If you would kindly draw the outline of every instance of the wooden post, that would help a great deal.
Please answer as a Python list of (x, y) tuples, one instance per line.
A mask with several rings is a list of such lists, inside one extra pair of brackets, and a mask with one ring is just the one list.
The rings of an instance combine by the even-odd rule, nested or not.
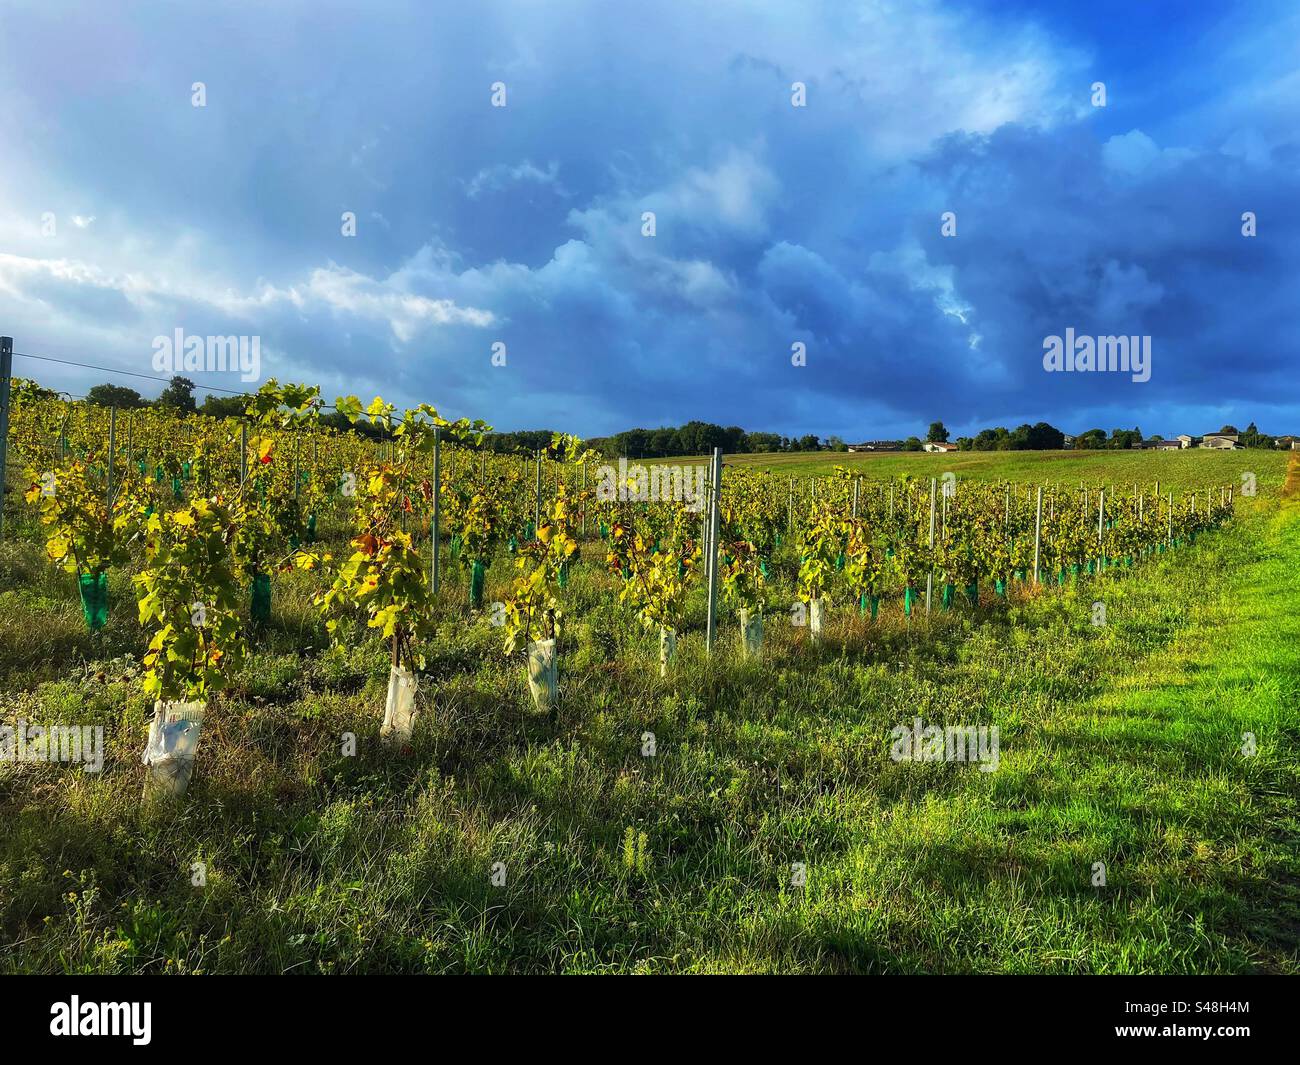
[(3, 539), (4, 519), (4, 507), (6, 498), (7, 478), (7, 442), (9, 426), (13, 348), (13, 338), (0, 336), (0, 539)]
[(432, 503), (432, 512), (430, 522), (431, 568), (431, 592), (436, 598), (439, 588), (439, 530), (440, 508), (440, 428), (435, 427), (434, 432)]
[[(928, 544), (932, 553), (935, 540), (936, 505), (936, 497), (937, 481), (932, 476), (931, 483)], [(933, 583), (933, 571), (931, 565), (931, 570), (927, 575), (926, 600), (926, 610), (927, 616), (931, 611)]]
[(111, 510), (113, 499), (113, 481), (116, 433), (116, 406), (110, 407), (108, 443), (108, 456), (106, 470), (106, 506)]
[(706, 653), (711, 653), (716, 631), (717, 563), (717, 542), (719, 534), (720, 512), (720, 491), (722, 471), (722, 453), (720, 448), (713, 448), (712, 471), (710, 487), (710, 535), (708, 541), (707, 569), (708, 577), (708, 595), (706, 625)]
[(1103, 487), (1099, 492), (1098, 528), (1097, 533), (1098, 555), (1098, 573), (1104, 564), (1103, 545), (1103, 537), (1105, 506), (1105, 490)]
[(535, 537), (540, 526), (540, 509), (542, 478), (542, 453), (540, 449), (536, 452), (536, 470), (534, 535)]
[(1033, 585), (1039, 584), (1040, 560), (1042, 505), (1042, 489), (1041, 484), (1037, 490), (1036, 514), (1034, 538)]

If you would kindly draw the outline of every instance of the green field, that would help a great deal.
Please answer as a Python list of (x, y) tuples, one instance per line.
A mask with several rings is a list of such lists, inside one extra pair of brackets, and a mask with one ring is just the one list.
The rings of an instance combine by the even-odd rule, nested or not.
[[(140, 808), (146, 704), (134, 675), (143, 644), (118, 573), (108, 629), (87, 635), (70, 577), (52, 570), (33, 541), (0, 544), (0, 718), (102, 723), (109, 751), (102, 775), (55, 767), (0, 765), (0, 971), (79, 972), (1300, 972), (1300, 467), (1283, 495), (1287, 455), (1256, 452), (1066, 453), (731, 457), (727, 461), (821, 474), (839, 461), (864, 473), (1161, 484), (1183, 491), (1257, 475), (1260, 495), (1239, 501), (1236, 522), (1134, 568), (1049, 590), (1016, 586), (1008, 600), (907, 619), (892, 600), (875, 623), (840, 605), (820, 646), (773, 615), (762, 660), (741, 660), (729, 614), (721, 654), (704, 659), (702, 592), (695, 591), (674, 677), (659, 679), (656, 643), (618, 603), (595, 543), (573, 575), (558, 710), (536, 714), (516, 662), (504, 661), (495, 630), (459, 619), (459, 571), (424, 687), (430, 696), (410, 753), (387, 758), (377, 741), (389, 665), (379, 641), (329, 651), (306, 573), (277, 578), (274, 620), (257, 653), (209, 715), (188, 800), (173, 811)], [(889, 731), (920, 716), (928, 724), (997, 725), (1001, 736), (1000, 768), (891, 761)], [(500, 596), (511, 571), (503, 557), (489, 571), (488, 599)], [(341, 755), (345, 732), (358, 736), (358, 756)], [(206, 886), (192, 885), (194, 862), (206, 865)], [(642, 756), (643, 733), (654, 733), (657, 754)], [(1092, 624), (1095, 601), (1106, 603), (1106, 625)], [(806, 867), (805, 885), (791, 885), (795, 862)], [(788, 579), (798, 559), (774, 560)]]
[[(1034, 451), (926, 453), (922, 452), (860, 453), (811, 452), (725, 455), (723, 464), (769, 471), (789, 476), (830, 475), (838, 465), (862, 477), (881, 478), (909, 475), (920, 478), (937, 477), (949, 471), (963, 479), (1028, 481), (1067, 484), (1074, 483), (1152, 486), (1155, 481), (1175, 490), (1190, 490), (1223, 483), (1241, 484), (1242, 472), (1254, 472), (1262, 489), (1278, 489), (1289, 457), (1286, 451), (1189, 449), (1175, 452), (1141, 451)], [(704, 457), (640, 460), (645, 462), (702, 463), (708, 460)]]

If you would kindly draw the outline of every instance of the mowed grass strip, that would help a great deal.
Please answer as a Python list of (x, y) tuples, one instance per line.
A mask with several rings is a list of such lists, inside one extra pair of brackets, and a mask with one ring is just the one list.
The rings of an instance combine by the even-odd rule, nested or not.
[[(797, 930), (820, 930), (802, 942), (835, 945), (828, 957), (852, 969), (1003, 972), (1296, 972), (1300, 937), (1300, 826), (1294, 809), (1300, 781), (1295, 752), (1300, 726), (1300, 506), (1289, 500), (1281, 510), (1249, 513), (1237, 534), (1202, 538), (1191, 558), (1159, 566), (1150, 579), (1102, 583), (1093, 590), (1107, 606), (1107, 624), (1093, 641), (1061, 642), (1057, 662), (1045, 656), (1025, 669), (1008, 660), (1000, 680), (988, 686), (993, 720), (1004, 725), (1001, 768), (988, 776), (973, 772), (953, 794), (940, 791), (894, 803), (847, 853), (817, 871), (808, 892), (786, 894), (787, 912), (760, 922), (753, 943), (799, 942)], [(1052, 691), (1068, 660), (1097, 680), (1095, 695), (1076, 701)], [(1178, 621), (1172, 641), (1157, 636), (1171, 613)], [(1105, 886), (1095, 886), (1097, 863), (1105, 863)]]

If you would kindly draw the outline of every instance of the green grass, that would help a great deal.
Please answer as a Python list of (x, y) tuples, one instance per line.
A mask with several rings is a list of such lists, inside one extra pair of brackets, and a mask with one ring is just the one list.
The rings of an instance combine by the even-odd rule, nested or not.
[[(1150, 490), (1158, 479), (1164, 488), (1189, 491), (1222, 484), (1242, 485), (1241, 473), (1254, 472), (1261, 492), (1279, 488), (1289, 459), (1287, 451), (1190, 449), (1173, 452), (1141, 451), (1037, 451), (926, 453), (838, 453), (740, 454), (723, 456), (726, 465), (770, 471), (787, 476), (829, 475), (837, 464), (862, 477), (885, 478), (909, 474), (915, 477), (936, 477), (945, 472), (981, 480), (1008, 480), (1047, 483), (1130, 486), (1136, 484)], [(706, 457), (643, 460), (644, 462), (703, 463)]]
[[(725, 618), (723, 652), (705, 662), (697, 593), (673, 678), (657, 677), (655, 643), (620, 610), (592, 549), (573, 576), (560, 706), (550, 716), (533, 713), (519, 663), (501, 659), (496, 631), (458, 619), (464, 575), (453, 569), (442, 635), (429, 665), (426, 708), (410, 753), (387, 758), (378, 745), (387, 659), (376, 643), (329, 650), (310, 605), (311, 574), (276, 579), (275, 621), (205, 727), (189, 800), (170, 813), (140, 810), (145, 709), (129, 657), (143, 649), (125, 606), (101, 636), (84, 635), (69, 578), (50, 572), (31, 543), (0, 547), (0, 718), (104, 724), (109, 742), (103, 775), (62, 768), (0, 766), (0, 970), (99, 972), (1300, 972), (1300, 745), (1300, 504), (1278, 500), (1283, 465), (1249, 452), (1263, 495), (1241, 506), (1237, 524), (1137, 567), (1082, 584), (907, 621), (890, 602), (874, 626), (840, 606), (822, 646), (772, 616), (762, 662), (737, 658), (734, 619)], [(929, 724), (996, 724), (1002, 738), (999, 770), (891, 761), (888, 730), (917, 716)], [(1241, 460), (1243, 454), (1087, 456), (1087, 463), (1180, 459), (1161, 480), (1200, 473), (1190, 462)], [(1040, 476), (1042, 466), (1016, 454), (988, 474)], [(510, 572), (502, 561), (489, 572), (488, 598), (499, 595)], [(944, 462), (951, 455), (865, 459), (869, 462)], [(207, 863), (207, 887), (191, 886), (192, 862)], [(342, 733), (358, 735), (358, 757), (341, 756)], [(790, 886), (793, 862), (807, 863), (807, 886)], [(643, 732), (655, 733), (658, 756), (641, 757)], [(1107, 625), (1091, 625), (1093, 600), (1107, 604)], [(1254, 733), (1259, 753), (1242, 756), (1242, 733)], [(1095, 862), (1106, 863), (1107, 886), (1092, 886)], [(493, 863), (505, 863), (506, 885), (490, 884)]]

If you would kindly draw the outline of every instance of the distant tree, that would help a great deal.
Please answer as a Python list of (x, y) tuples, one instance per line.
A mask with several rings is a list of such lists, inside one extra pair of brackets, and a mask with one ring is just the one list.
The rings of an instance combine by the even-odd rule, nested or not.
[(828, 440), (828, 446), (831, 451), (843, 453), (847, 451), (847, 444), (839, 436), (831, 436)]
[(1131, 430), (1117, 428), (1112, 431), (1110, 440), (1107, 446), (1112, 449), (1121, 450), (1128, 450), (1135, 444), (1141, 443), (1143, 439), (1140, 428), (1135, 428)]
[(943, 442), (945, 443), (949, 441), (949, 433), (942, 421), (935, 421), (930, 424), (926, 439), (927, 442)]
[(1275, 446), (1274, 438), (1267, 434), (1263, 434), (1258, 431), (1256, 424), (1252, 421), (1240, 436), (1239, 443), (1246, 448), (1270, 448)]
[(188, 413), (194, 413), (196, 409), (193, 393), (195, 386), (194, 382), (184, 377), (177, 376), (172, 378), (157, 400), (157, 406), (171, 408)]
[(905, 439), (902, 444), (902, 451), (920, 451), (922, 448), (922, 443), (917, 436), (912, 436)]
[(250, 396), (217, 396), (213, 394), (208, 394), (199, 408), (200, 413), (215, 418), (232, 418), (242, 416), (246, 409)]
[(1238, 435), (1238, 430), (1234, 425), (1229, 424), (1223, 426), (1219, 431), (1219, 435)]
[(1106, 445), (1106, 432), (1098, 427), (1077, 435), (1075, 439), (1075, 448), (1081, 450), (1103, 449)]
[(805, 434), (800, 440), (800, 450), (807, 451), (819, 451), (821, 448), (819, 437), (815, 434)]
[(973, 449), (973, 444), (974, 442), (972, 438), (963, 436), (958, 438), (956, 443), (960, 451), (969, 451)]
[(1056, 450), (1064, 447), (1064, 433), (1048, 423), (1039, 421), (1029, 430), (1028, 439), (1028, 448), (1034, 450)]
[(379, 439), (384, 434), (367, 419), (359, 419), (354, 423), (349, 422), (346, 416), (336, 411), (332, 411), (321, 415), (320, 420), (321, 425), (335, 430), (341, 433), (348, 432), (355, 433), (369, 439)]
[(490, 434), (485, 440), (485, 446), (494, 453), (513, 454), (534, 452), (548, 447), (554, 434), (552, 429), (539, 429)]
[(116, 407), (122, 409), (132, 409), (145, 407), (149, 404), (136, 390), (122, 386), (110, 384), (100, 384), (92, 387), (88, 392), (86, 397), (87, 401), (93, 404), (108, 407)]

